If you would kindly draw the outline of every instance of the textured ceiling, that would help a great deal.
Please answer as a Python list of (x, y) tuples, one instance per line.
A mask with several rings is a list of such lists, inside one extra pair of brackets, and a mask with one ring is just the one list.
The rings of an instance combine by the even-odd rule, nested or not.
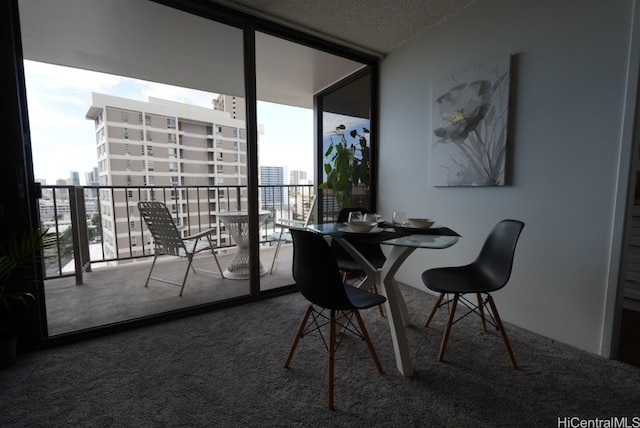
[(445, 20), (478, 0), (211, 0), (217, 3), (303, 30), (310, 30), (317, 35), (338, 42), (345, 43), (355, 48), (381, 56)]

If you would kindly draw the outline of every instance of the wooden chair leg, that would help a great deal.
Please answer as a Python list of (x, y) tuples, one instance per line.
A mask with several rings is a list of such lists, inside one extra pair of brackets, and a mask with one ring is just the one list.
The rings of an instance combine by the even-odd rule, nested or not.
[(349, 272), (345, 271), (342, 271), (342, 282), (345, 283), (346, 283), (349, 277)]
[[(381, 317), (384, 317), (384, 313), (383, 304), (379, 304), (381, 305), (378, 305), (379, 311)], [(373, 284), (372, 289), (373, 292), (377, 294), (379, 294), (378, 292), (377, 285), (375, 284)]]
[(454, 320), (455, 312), (457, 304), (459, 298), (459, 294), (455, 293), (449, 313), (447, 323), (444, 334), (442, 340), (440, 349), (438, 357), (438, 361), (442, 361), (448, 340), (451, 328)]
[(445, 295), (445, 293), (440, 293), (427, 319), (424, 324), (424, 327), (427, 328), (435, 314), (438, 310), (441, 303)]
[(483, 329), (483, 330), (486, 334), (487, 330), (486, 321), (484, 313), (484, 308), (483, 301), (482, 297), (480, 293), (475, 293), (477, 294), (477, 298), (479, 314), (480, 316)]
[(518, 369), (512, 350), (502, 323), (500, 318), (496, 306), (490, 294), (487, 299), (491, 307), (492, 312), (497, 326), (504, 343), (506, 350), (510, 360), (511, 364), (514, 369)]
[(333, 390), (334, 368), (334, 358), (336, 335), (336, 323), (335, 310), (331, 310), (330, 319), (329, 333), (328, 358), (328, 406), (329, 410), (333, 410)]
[(298, 329), (295, 337), (289, 352), (288, 356), (284, 365), (284, 368), (288, 368), (289, 365), (294, 353), (298, 343), (302, 335), (307, 323), (309, 317), (313, 309), (313, 305), (309, 305), (305, 313)]
[(383, 370), (367, 331), (364, 323), (358, 310), (354, 310), (354, 313), (358, 322), (361, 332), (364, 338), (370, 353), (373, 359), (378, 372), (383, 373)]

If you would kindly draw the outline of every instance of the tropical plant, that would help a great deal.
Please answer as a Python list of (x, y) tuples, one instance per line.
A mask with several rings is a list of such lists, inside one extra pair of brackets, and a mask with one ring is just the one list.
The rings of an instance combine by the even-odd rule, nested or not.
[(56, 234), (48, 233), (48, 228), (43, 231), (39, 229), (29, 229), (20, 236), (16, 235), (11, 236), (0, 248), (0, 312), (10, 313), (15, 304), (27, 305), (30, 300), (35, 300), (34, 294), (23, 290), (20, 285), (30, 280), (34, 280), (32, 267), (36, 258), (41, 256), (43, 250), (56, 246)]
[[(330, 143), (324, 155), (324, 170), (327, 180), (318, 187), (332, 190), (337, 203), (340, 208), (354, 206), (354, 197), (353, 190), (355, 186), (363, 185), (365, 189), (366, 199), (368, 199), (370, 180), (370, 149), (368, 142), (369, 130), (363, 127), (360, 134), (356, 128), (347, 133), (345, 125), (341, 124), (330, 134)], [(348, 134), (354, 141), (350, 143), (346, 140)], [(369, 202), (365, 200), (363, 206)]]

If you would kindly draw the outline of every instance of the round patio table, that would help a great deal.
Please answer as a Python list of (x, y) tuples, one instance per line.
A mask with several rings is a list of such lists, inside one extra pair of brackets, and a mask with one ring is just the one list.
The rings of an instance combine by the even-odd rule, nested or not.
[[(237, 246), (235, 255), (223, 272), (225, 278), (234, 279), (248, 279), (250, 276), (249, 251), (249, 216), (247, 211), (230, 211), (226, 212), (218, 212), (217, 215), (234, 240)], [(259, 211), (259, 227), (272, 215), (269, 211)], [(258, 259), (260, 276), (265, 275), (268, 271)]]

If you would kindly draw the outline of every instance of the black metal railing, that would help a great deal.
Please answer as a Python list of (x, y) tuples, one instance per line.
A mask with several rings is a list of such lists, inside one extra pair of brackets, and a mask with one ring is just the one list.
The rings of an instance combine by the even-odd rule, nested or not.
[[(46, 254), (46, 279), (75, 275), (77, 284), (82, 283), (82, 275), (98, 263), (106, 265), (147, 257), (154, 254), (150, 235), (137, 209), (137, 201), (154, 200), (163, 202), (172, 212), (177, 225), (185, 236), (209, 229), (214, 229), (216, 246), (222, 249), (236, 246), (232, 238), (215, 214), (221, 211), (247, 210), (248, 204), (246, 186), (145, 186), (138, 187), (97, 186), (42, 186), (40, 213), (42, 225), (58, 235), (57, 247)], [(260, 185), (260, 209), (270, 211), (272, 216), (260, 229), (260, 245), (271, 245), (276, 238), (275, 223), (276, 218), (300, 219), (309, 216), (309, 204), (315, 193), (312, 185), (284, 185), (278, 186)]]

